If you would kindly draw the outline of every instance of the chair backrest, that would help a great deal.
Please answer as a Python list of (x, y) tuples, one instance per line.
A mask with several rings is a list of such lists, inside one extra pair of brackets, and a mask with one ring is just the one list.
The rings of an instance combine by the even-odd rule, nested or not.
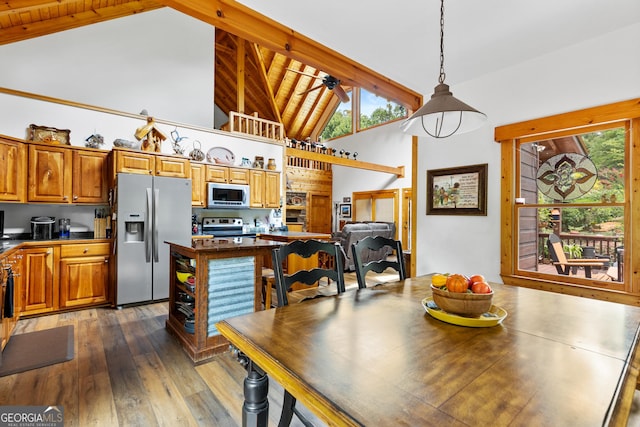
[[(295, 283), (299, 283), (310, 287), (315, 285), (320, 279), (325, 278), (336, 282), (337, 293), (341, 293), (345, 292), (345, 288), (343, 272), (343, 258), (339, 243), (335, 242), (326, 242), (312, 239), (310, 240), (297, 240), (272, 250), (273, 265), (278, 303), (279, 307), (288, 305), (287, 293)], [(320, 252), (325, 252), (334, 258), (334, 268), (313, 268), (309, 270), (290, 271), (284, 272), (284, 263), (289, 255), (295, 254), (304, 258), (308, 258)]]
[(562, 241), (558, 235), (551, 233), (548, 237), (547, 246), (548, 244), (549, 253), (553, 262), (558, 262), (561, 264), (567, 264), (567, 259), (564, 250)]
[[(351, 249), (354, 261), (356, 274), (359, 288), (366, 288), (366, 282), (365, 278), (368, 271), (373, 271), (380, 274), (388, 268), (392, 268), (398, 272), (400, 280), (406, 279), (406, 271), (401, 242), (393, 239), (380, 236), (369, 236), (351, 245)], [(382, 259), (376, 259), (366, 262), (365, 251), (379, 251), (385, 247), (389, 247), (396, 252), (396, 261), (389, 261), (386, 256)]]

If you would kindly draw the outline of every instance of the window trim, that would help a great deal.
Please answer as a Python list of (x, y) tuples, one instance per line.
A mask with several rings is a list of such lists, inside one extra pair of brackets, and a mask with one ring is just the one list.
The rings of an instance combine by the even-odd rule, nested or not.
[[(640, 269), (640, 257), (630, 255), (640, 251), (640, 197), (633, 197), (640, 181), (640, 168), (631, 168), (630, 165), (640, 165), (640, 98), (634, 99), (511, 124), (495, 128), (494, 138), (501, 146), (501, 234), (500, 274), (505, 284), (541, 289), (580, 296), (613, 301), (634, 305), (640, 305), (640, 274), (632, 274)], [(520, 142), (543, 138), (548, 134), (571, 133), (580, 133), (594, 126), (606, 126), (613, 122), (625, 122), (629, 123), (628, 148), (625, 159), (626, 190), (625, 205), (625, 267), (624, 276), (625, 292), (588, 286), (588, 280), (585, 280), (586, 286), (576, 286), (565, 279), (549, 280), (548, 275), (541, 277), (529, 274), (525, 276), (517, 271), (517, 241), (515, 237), (517, 230), (517, 210), (514, 199), (518, 196), (518, 180), (517, 152)]]

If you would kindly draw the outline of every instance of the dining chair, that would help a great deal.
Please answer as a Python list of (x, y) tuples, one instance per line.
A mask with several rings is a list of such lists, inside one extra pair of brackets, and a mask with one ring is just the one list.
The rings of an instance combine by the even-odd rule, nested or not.
[(547, 243), (552, 262), (559, 274), (565, 275), (569, 275), (573, 267), (583, 267), (585, 271), (585, 278), (592, 278), (591, 269), (593, 267), (602, 268), (606, 261), (603, 259), (583, 259), (585, 258), (568, 259), (564, 252), (564, 246), (560, 237), (553, 233), (551, 233), (548, 238)]
[[(278, 308), (289, 304), (288, 293), (294, 284), (302, 284), (310, 288), (317, 285), (320, 280), (325, 278), (336, 283), (336, 293), (345, 293), (345, 287), (343, 273), (343, 264), (341, 247), (338, 242), (326, 242), (313, 239), (309, 240), (297, 240), (278, 248), (273, 249), (272, 254), (278, 304)], [(323, 251), (334, 258), (333, 268), (328, 267), (324, 268), (319, 267), (309, 270), (285, 271), (284, 265), (290, 254), (308, 258)], [(279, 427), (289, 426), (294, 413), (306, 427), (313, 426), (296, 407), (296, 398), (285, 389), (284, 393), (283, 406), (279, 423)], [(327, 295), (325, 294), (315, 294), (312, 298)]]
[[(396, 270), (399, 276), (399, 280), (406, 279), (406, 270), (401, 242), (400, 241), (380, 236), (368, 236), (351, 245), (351, 249), (354, 261), (356, 274), (359, 288), (362, 289), (367, 287), (366, 280), (366, 274), (370, 271), (378, 273), (382, 273), (389, 268)], [(396, 254), (396, 261), (388, 259), (388, 255), (394, 250)], [(367, 257), (376, 252), (380, 255), (371, 260)]]
[[(345, 292), (342, 252), (338, 242), (328, 242), (311, 239), (309, 240), (297, 240), (272, 250), (272, 256), (278, 307), (288, 305), (288, 294), (294, 284), (301, 284), (310, 288), (316, 286), (321, 279), (325, 278), (336, 283), (337, 293)], [(290, 271), (290, 268), (285, 271), (285, 263), (290, 255), (299, 256), (303, 258), (308, 258), (320, 253), (324, 252), (334, 259), (333, 267), (326, 266), (313, 268), (309, 270)]]

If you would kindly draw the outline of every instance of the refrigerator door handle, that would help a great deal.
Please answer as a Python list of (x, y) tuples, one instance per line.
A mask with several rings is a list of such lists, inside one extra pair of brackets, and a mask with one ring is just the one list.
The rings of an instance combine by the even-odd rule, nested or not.
[(159, 262), (159, 245), (158, 238), (159, 240), (158, 231), (159, 225), (158, 227), (159, 195), (159, 189), (154, 189), (154, 195), (153, 224), (153, 233), (154, 231), (153, 240), (153, 252), (154, 262)]
[(145, 246), (145, 253), (146, 263), (151, 262), (152, 240), (152, 225), (151, 221), (152, 209), (152, 192), (151, 188), (146, 188), (146, 214), (145, 223), (146, 227)]

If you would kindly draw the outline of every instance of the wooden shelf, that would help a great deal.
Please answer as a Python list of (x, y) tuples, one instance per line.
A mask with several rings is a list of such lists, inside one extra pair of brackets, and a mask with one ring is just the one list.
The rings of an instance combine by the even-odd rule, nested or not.
[(349, 167), (375, 171), (379, 172), (392, 174), (400, 178), (404, 178), (404, 166), (393, 167), (366, 162), (319, 153), (298, 149), (286, 147), (285, 152), (286, 156), (295, 157)]

